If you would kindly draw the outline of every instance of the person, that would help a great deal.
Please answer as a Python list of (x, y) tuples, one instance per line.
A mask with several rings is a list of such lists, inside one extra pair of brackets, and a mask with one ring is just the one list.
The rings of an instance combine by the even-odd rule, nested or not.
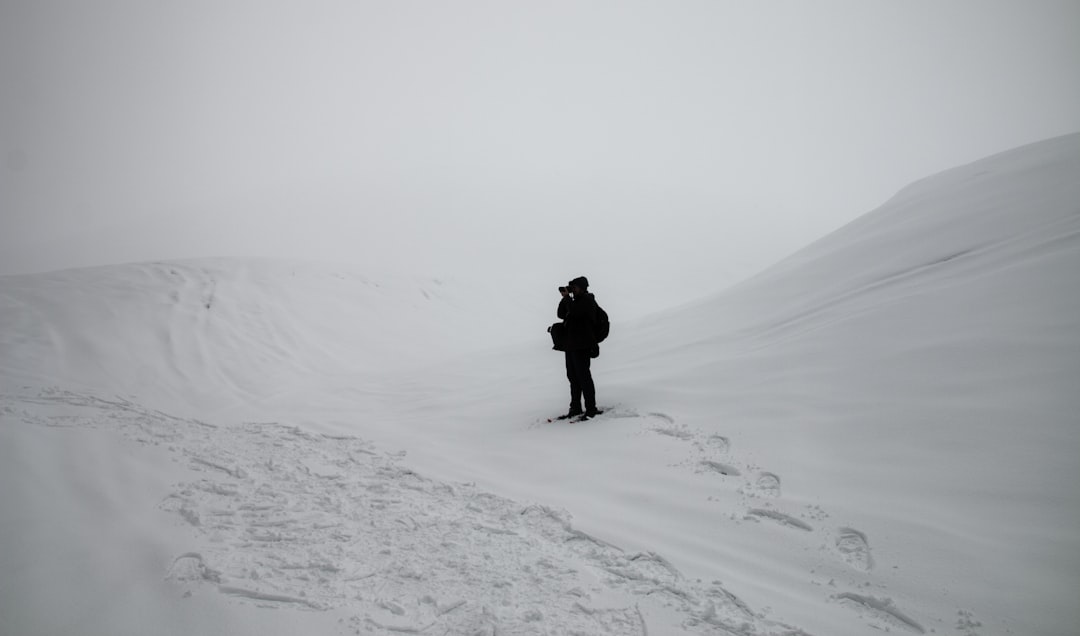
[[(588, 292), (588, 281), (586, 277), (580, 276), (569, 282), (567, 287), (560, 289), (562, 297), (557, 309), (557, 316), (562, 319), (565, 329), (564, 349), (567, 375), (570, 384), (571, 398), (569, 413), (559, 419), (581, 416), (586, 420), (601, 413), (596, 404), (595, 387), (590, 368), (593, 355), (598, 346), (595, 330), (597, 307), (594, 295)], [(585, 402), (582, 410), (582, 398)]]

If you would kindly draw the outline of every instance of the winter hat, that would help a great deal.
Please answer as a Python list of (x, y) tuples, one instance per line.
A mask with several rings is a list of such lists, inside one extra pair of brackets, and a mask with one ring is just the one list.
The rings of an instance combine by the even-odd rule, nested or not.
[(589, 284), (587, 278), (583, 276), (579, 276), (569, 282), (568, 286), (577, 286), (584, 290), (588, 288)]

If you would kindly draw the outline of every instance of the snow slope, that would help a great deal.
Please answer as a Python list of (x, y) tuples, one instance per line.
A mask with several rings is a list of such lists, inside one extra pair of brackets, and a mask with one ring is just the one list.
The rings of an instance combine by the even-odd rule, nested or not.
[(473, 324), (486, 292), (477, 285), (439, 279), (417, 279), (391, 274), (359, 273), (349, 266), (268, 260), (240, 261), (222, 259), (124, 265), (57, 272), (43, 275), (4, 277), (0, 309), (4, 315), (0, 335), (8, 376), (20, 382), (123, 391), (148, 401), (204, 416), (255, 403), (263, 404), (285, 391), (299, 391), (308, 384), (324, 387), (328, 378), (346, 375), (355, 387), (357, 375), (380, 377), (421, 363), (514, 341), (516, 334), (537, 328), (535, 305), (503, 303), (503, 320), (494, 323), (481, 340), (459, 338)]
[[(845, 617), (852, 612), (881, 627), (940, 632), (1068, 634), (1080, 617), (1073, 598), (1080, 579), (1078, 542), (1080, 414), (1080, 277), (1080, 136), (1068, 136), (1010, 152), (915, 183), (879, 209), (732, 290), (620, 329), (596, 365), (602, 399), (640, 417), (591, 426), (591, 432), (521, 434), (520, 425), (490, 426), (492, 419), (525, 420), (542, 407), (530, 391), (514, 391), (507, 401), (499, 385), (483, 386), (483, 371), (455, 382), (450, 374), (437, 380), (455, 398), (432, 401), (411, 425), (410, 454), (418, 464), (454, 476), (485, 474), (484, 482), (530, 498), (554, 492), (581, 524), (622, 546), (652, 546), (693, 576), (718, 576), (753, 607), (774, 607), (772, 615), (815, 633), (863, 633)], [(550, 394), (561, 397), (557, 358), (546, 361)], [(538, 363), (504, 385), (527, 385), (545, 371)], [(442, 451), (447, 439), (484, 439), (451, 455)], [(618, 430), (644, 439), (612, 441)], [(630, 460), (618, 465), (609, 453)]]
[(627, 324), (618, 318), (593, 370), (607, 415), (583, 424), (546, 421), (566, 407), (561, 355), (549, 350), (543, 327), (554, 319), (555, 298), (536, 300), (543, 292), (506, 287), (495, 304), (477, 285), (371, 277), (341, 266), (224, 260), (132, 265), (0, 279), (0, 480), (0, 634), (232, 633), (635, 634), (863, 634), (874, 630), (965, 635), (1072, 633), (1079, 622), (1080, 422), (1080, 134), (1028, 146), (922, 180), (864, 217), (731, 290)]

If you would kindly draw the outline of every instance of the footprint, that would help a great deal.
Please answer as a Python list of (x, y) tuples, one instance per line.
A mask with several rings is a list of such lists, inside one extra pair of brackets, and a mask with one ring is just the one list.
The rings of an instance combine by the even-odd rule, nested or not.
[(730, 465), (710, 460), (703, 460), (699, 463), (708, 470), (719, 473), (725, 476), (738, 476), (742, 474), (738, 469)]
[(661, 424), (651, 427), (649, 430), (656, 433), (685, 441), (691, 441), (696, 436), (684, 424), (676, 424), (674, 417), (658, 412), (649, 412), (646, 417), (655, 418), (661, 420)]
[(883, 625), (871, 625), (879, 629), (898, 626), (918, 634), (926, 634), (925, 629), (917, 622), (903, 612), (888, 598), (883, 599), (852, 593), (842, 593), (833, 597), (841, 603), (863, 613), (865, 617), (879, 620)]
[(655, 427), (651, 429), (655, 433), (671, 437), (685, 441), (693, 440), (694, 434), (684, 428), (673, 426), (670, 427)]
[(704, 444), (709, 447), (722, 453), (726, 453), (729, 452), (731, 444), (729, 438), (718, 434), (713, 434), (706, 437)]
[(838, 529), (838, 535), (835, 542), (836, 547), (843, 560), (854, 569), (864, 572), (869, 572), (873, 567), (873, 561), (866, 535), (860, 531), (847, 527), (843, 527)]
[(781, 493), (781, 480), (776, 474), (769, 472), (760, 472), (754, 483), (754, 488), (757, 494), (769, 497), (779, 497)]
[(786, 514), (771, 510), (763, 509), (752, 509), (747, 512), (748, 517), (761, 518), (766, 518), (787, 526), (806, 531), (813, 531), (813, 527), (806, 523), (796, 518)]

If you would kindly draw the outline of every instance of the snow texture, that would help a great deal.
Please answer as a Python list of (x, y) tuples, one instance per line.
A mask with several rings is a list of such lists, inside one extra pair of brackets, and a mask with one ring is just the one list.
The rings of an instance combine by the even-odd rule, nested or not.
[(1080, 620), (1074, 596), (1080, 585), (1080, 419), (1080, 134), (1012, 151), (917, 182), (871, 213), (731, 290), (636, 321), (620, 323), (594, 366), (603, 416), (584, 422), (549, 421), (565, 407), (565, 378), (543, 330), (555, 310), (513, 289), (493, 316), (487, 290), (454, 281), (372, 277), (335, 264), (227, 260), (148, 263), (0, 278), (0, 633), (5, 634), (643, 634), (865, 634), (873, 631), (970, 636), (1071, 634)]

